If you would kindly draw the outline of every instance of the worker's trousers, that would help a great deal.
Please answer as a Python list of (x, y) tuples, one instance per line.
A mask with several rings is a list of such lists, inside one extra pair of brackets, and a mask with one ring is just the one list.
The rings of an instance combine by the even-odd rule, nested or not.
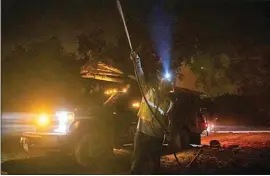
[(150, 136), (141, 132), (137, 131), (135, 135), (134, 142), (134, 151), (130, 173), (131, 174), (137, 174), (135, 175), (142, 174), (157, 174), (160, 168), (160, 157), (161, 159), (162, 146), (163, 138), (159, 138)]

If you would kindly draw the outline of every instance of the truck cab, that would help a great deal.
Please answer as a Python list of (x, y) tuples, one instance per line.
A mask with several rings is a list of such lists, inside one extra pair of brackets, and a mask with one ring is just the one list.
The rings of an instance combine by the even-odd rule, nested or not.
[[(79, 164), (83, 166), (88, 166), (99, 160), (105, 156), (110, 156), (113, 152), (113, 148), (121, 148), (125, 144), (132, 144), (137, 124), (137, 112), (140, 106), (141, 96), (138, 88), (136, 82), (132, 76), (125, 77), (121, 71), (101, 63), (100, 63), (97, 70), (92, 67), (85, 69), (84, 67), (81, 73), (84, 78), (96, 79), (103, 82), (103, 88), (96, 94), (91, 94), (87, 97), (87, 101), (67, 111), (59, 111), (48, 114), (43, 113), (36, 117), (33, 122), (35, 130), (31, 132), (26, 132), (22, 134), (20, 143), (26, 151), (30, 151), (34, 148), (41, 148), (46, 151), (49, 150), (61, 151), (65, 153), (71, 153)], [(200, 111), (200, 108), (206, 108), (205, 104), (203, 103), (206, 95), (198, 92), (191, 91), (186, 89), (176, 88), (171, 95), (175, 104), (172, 117), (172, 137), (170, 141), (166, 141), (165, 146), (170, 146), (174, 150), (181, 150), (191, 144), (200, 144), (201, 140), (201, 134), (206, 128), (206, 121), (203, 115)]]
[(91, 157), (95, 158), (99, 158), (103, 155), (112, 153), (113, 148), (120, 148), (125, 144), (132, 142), (136, 127), (137, 117), (136, 115), (140, 105), (140, 97), (128, 84), (124, 84), (121, 86), (111, 86), (106, 87), (99, 92), (97, 96), (90, 96), (91, 99), (85, 103), (79, 105), (68, 111), (58, 111), (54, 113), (42, 113), (34, 118), (32, 122), (34, 129), (33, 131), (23, 132), (20, 142), (25, 151), (30, 151), (38, 148), (47, 151), (56, 151), (68, 154), (71, 152), (80, 165), (86, 165), (88, 159), (84, 157), (87, 150), (91, 152)]

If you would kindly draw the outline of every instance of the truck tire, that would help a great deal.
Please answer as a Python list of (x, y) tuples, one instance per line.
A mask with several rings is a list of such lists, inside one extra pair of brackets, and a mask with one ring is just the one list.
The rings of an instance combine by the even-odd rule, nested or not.
[(84, 167), (95, 167), (97, 163), (98, 164), (104, 161), (109, 159), (112, 156), (113, 152), (113, 148), (110, 142), (106, 141), (106, 137), (100, 137), (99, 135), (91, 134), (85, 134), (80, 138), (75, 146), (74, 153), (75, 158), (78, 164)]
[(188, 130), (184, 129), (182, 130), (181, 130), (175, 134), (173, 135), (172, 140), (170, 143), (171, 147), (169, 148), (172, 148), (173, 152), (178, 152), (188, 148), (190, 143), (190, 134)]
[(181, 130), (179, 134), (180, 134), (180, 136), (181, 150), (183, 150), (189, 148), (190, 140), (191, 140), (190, 136), (190, 132), (188, 130), (184, 129), (182, 130)]
[(200, 145), (201, 145), (201, 134), (199, 133), (192, 133), (190, 134), (191, 138), (191, 142), (190, 140), (191, 144)]
[(70, 151), (62, 150), (58, 150), (60, 151), (47, 151), (45, 152), (46, 156), (49, 156), (55, 158), (59, 158), (68, 157), (70, 153)]
[(209, 132), (206, 130), (205, 129), (202, 133), (202, 135), (207, 136), (209, 136)]

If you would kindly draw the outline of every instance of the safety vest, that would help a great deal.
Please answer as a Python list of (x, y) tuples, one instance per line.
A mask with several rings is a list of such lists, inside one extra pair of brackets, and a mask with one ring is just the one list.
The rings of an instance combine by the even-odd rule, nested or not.
[(144, 100), (144, 98), (142, 98), (141, 104), (138, 113), (139, 120), (137, 128), (140, 131), (151, 136), (158, 137), (163, 137), (164, 133), (164, 129), (160, 125), (158, 121), (156, 118), (159, 118), (159, 121), (165, 125), (163, 126), (167, 126), (167, 117), (164, 117), (171, 105), (171, 101), (166, 97), (162, 101), (158, 100), (157, 92), (152, 88), (147, 92), (146, 97), (147, 101), (155, 115), (155, 117), (153, 115), (148, 106)]

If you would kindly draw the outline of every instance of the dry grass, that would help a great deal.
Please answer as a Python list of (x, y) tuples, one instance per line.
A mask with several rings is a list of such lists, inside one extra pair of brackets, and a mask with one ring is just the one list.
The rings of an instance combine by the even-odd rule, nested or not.
[[(216, 135), (204, 137), (202, 141), (203, 144), (209, 144), (209, 141), (215, 139), (220, 141), (223, 146), (237, 144), (241, 146), (238, 149), (218, 148), (205, 147), (195, 162), (194, 162), (188, 170), (186, 166), (193, 158), (199, 149), (190, 149), (176, 154), (180, 162), (180, 167), (172, 154), (162, 157), (161, 162), (162, 169), (160, 174), (270, 174), (270, 134), (218, 134)], [(76, 163), (68, 158), (53, 158), (46, 156), (26, 155), (18, 146), (18, 139), (9, 140), (2, 140), (2, 173), (15, 174), (123, 174), (128, 173), (130, 165), (131, 152), (124, 149), (114, 150), (115, 157), (110, 162), (101, 165), (96, 169), (91, 168), (83, 169), (76, 164)]]

